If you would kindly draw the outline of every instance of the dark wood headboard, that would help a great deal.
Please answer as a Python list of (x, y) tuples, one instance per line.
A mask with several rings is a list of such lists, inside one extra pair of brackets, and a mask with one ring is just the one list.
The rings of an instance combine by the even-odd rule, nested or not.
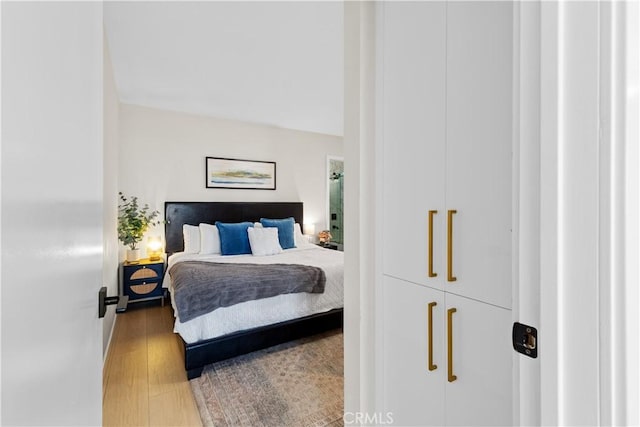
[(261, 218), (280, 218), (293, 217), (297, 223), (303, 224), (303, 203), (299, 202), (165, 202), (165, 250), (168, 255), (184, 250), (183, 233), (183, 224), (197, 225), (201, 223), (215, 224), (216, 221), (227, 222), (239, 222), (246, 221), (257, 222)]

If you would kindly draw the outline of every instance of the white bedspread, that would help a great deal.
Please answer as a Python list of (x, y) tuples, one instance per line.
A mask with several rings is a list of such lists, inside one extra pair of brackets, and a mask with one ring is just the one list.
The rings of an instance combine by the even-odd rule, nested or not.
[(319, 267), (325, 271), (326, 277), (325, 291), (321, 294), (296, 293), (277, 296), (269, 298), (241, 303), (230, 307), (223, 307), (184, 323), (180, 322), (173, 297), (170, 275), (166, 274), (163, 286), (171, 290), (171, 300), (176, 318), (174, 329), (188, 343), (214, 338), (238, 331), (294, 319), (343, 307), (343, 281), (344, 261), (343, 252), (321, 248), (315, 245), (309, 244), (302, 247), (289, 249), (278, 255), (268, 256), (239, 255), (235, 256), (207, 255), (176, 253), (169, 257), (167, 272), (175, 264), (182, 261), (200, 261), (266, 264), (273, 263), (300, 264)]

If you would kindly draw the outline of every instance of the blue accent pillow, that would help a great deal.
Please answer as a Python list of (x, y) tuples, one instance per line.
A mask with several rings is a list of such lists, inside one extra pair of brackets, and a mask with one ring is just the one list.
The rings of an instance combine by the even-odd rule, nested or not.
[(248, 227), (253, 227), (253, 223), (249, 222), (233, 223), (223, 223), (217, 221), (215, 224), (219, 232), (220, 237), (221, 253), (223, 255), (228, 255), (251, 254), (251, 249), (247, 231)]
[(284, 249), (295, 248), (294, 226), (295, 222), (294, 217), (283, 219), (271, 219), (261, 218), (260, 223), (265, 227), (276, 227), (278, 230), (278, 235), (280, 246)]

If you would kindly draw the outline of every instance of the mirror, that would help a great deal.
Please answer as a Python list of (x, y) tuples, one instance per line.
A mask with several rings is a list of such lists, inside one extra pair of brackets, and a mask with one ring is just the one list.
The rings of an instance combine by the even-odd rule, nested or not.
[(328, 156), (327, 161), (327, 168), (328, 188), (327, 219), (328, 223), (327, 228), (330, 232), (332, 237), (331, 242), (337, 244), (340, 251), (342, 248), (344, 235), (343, 224), (343, 210), (344, 202), (343, 198), (344, 186), (344, 161), (342, 157)]

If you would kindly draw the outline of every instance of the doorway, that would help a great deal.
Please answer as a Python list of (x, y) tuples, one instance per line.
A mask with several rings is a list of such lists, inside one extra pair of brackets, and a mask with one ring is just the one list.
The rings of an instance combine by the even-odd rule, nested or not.
[(338, 245), (338, 250), (342, 250), (344, 241), (344, 221), (343, 217), (344, 205), (344, 158), (335, 156), (327, 156), (327, 229), (331, 235), (331, 242)]

